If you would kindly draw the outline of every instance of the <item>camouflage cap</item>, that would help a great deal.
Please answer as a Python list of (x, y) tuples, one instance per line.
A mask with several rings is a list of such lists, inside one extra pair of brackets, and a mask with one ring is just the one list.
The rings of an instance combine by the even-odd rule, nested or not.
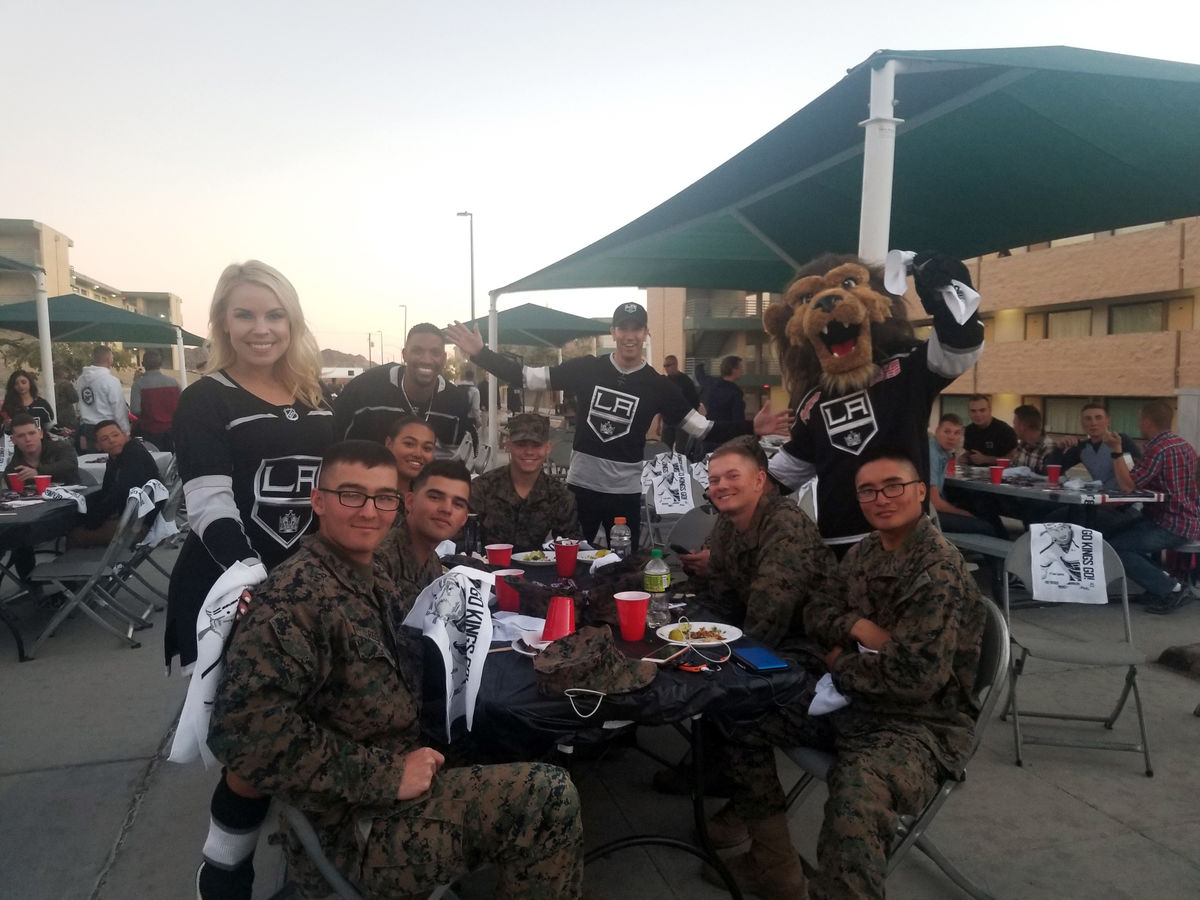
[(533, 413), (522, 413), (510, 417), (507, 423), (508, 437), (510, 441), (534, 441), (542, 445), (549, 441), (549, 421), (547, 417)]
[(645, 687), (654, 679), (657, 669), (653, 663), (628, 659), (618, 650), (609, 625), (585, 627), (553, 642), (533, 660), (539, 691), (543, 695), (557, 695), (571, 688), (584, 688), (605, 693), (625, 693)]

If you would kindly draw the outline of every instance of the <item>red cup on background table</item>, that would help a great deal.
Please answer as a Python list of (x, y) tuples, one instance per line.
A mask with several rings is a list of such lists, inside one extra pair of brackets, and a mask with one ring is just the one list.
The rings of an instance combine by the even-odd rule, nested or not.
[(1002, 484), (1003, 478), (1002, 479), (1003, 473), (1005, 467), (1000, 465), (994, 465), (989, 468), (990, 480), (992, 484)]
[(511, 560), (513, 545), (505, 543), (497, 543), (485, 546), (487, 560), (490, 565), (494, 565), (507, 566), (511, 565)]
[(574, 603), (572, 598), (563, 596), (553, 596), (550, 601), (542, 637), (542, 641), (554, 641), (575, 631), (574, 612)]
[(1058, 485), (1060, 481), (1062, 465), (1056, 465), (1048, 464), (1046, 468), (1048, 479), (1050, 485)]
[(49, 488), (51, 483), (51, 476), (47, 475), (37, 475), (34, 480), (35, 484), (36, 492), (39, 496), (43, 494), (45, 490)]
[(9, 474), (7, 477), (10, 489), (17, 492), (22, 492), (24, 489), (24, 480), (19, 476), (15, 474)]
[(945, 473), (948, 477), (956, 477), (956, 457), (952, 454), (948, 457), (947, 461)]
[(1002, 469), (1009, 467), (1011, 460), (1008, 458), (998, 458), (995, 463)]
[(504, 581), (505, 576), (523, 577), (524, 573), (522, 569), (505, 569), (494, 572), (497, 606), (500, 611), (513, 612), (519, 612), (519, 595), (516, 589)]
[(578, 551), (578, 541), (555, 541), (555, 557), (557, 574), (561, 577), (569, 577), (574, 575), (577, 563)]
[(626, 641), (638, 641), (643, 638), (646, 628), (646, 619), (650, 595), (642, 591), (627, 591), (614, 594), (618, 614), (620, 631), (622, 639)]

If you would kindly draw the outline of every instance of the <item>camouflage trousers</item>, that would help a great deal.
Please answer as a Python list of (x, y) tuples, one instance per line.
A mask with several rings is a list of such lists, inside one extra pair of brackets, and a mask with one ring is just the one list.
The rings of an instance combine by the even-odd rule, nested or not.
[(785, 810), (785, 798), (776, 769), (774, 747), (802, 745), (836, 753), (836, 760), (827, 778), (828, 795), (818, 845), (819, 874), (809, 885), (810, 898), (824, 900), (884, 897), (888, 855), (894, 843), (899, 816), (918, 813), (936, 790), (942, 777), (941, 768), (930, 750), (916, 738), (885, 729), (852, 736), (836, 735), (831, 716), (810, 717), (785, 710), (763, 720), (754, 732), (738, 738), (724, 749), (725, 761), (734, 784), (733, 809), (744, 819), (764, 818)]
[(394, 810), (376, 807), (355, 810), (353, 842), (344, 841), (334, 862), (367, 897), (395, 898), (424, 895), (439, 884), (449, 883), (464, 874), (492, 863), (499, 871), (495, 897), (552, 900), (578, 897), (582, 891), (583, 857), (580, 806), (576, 790), (565, 770), (544, 764), (513, 764), (445, 769), (437, 777), (430, 797), (411, 804), (398, 804)]

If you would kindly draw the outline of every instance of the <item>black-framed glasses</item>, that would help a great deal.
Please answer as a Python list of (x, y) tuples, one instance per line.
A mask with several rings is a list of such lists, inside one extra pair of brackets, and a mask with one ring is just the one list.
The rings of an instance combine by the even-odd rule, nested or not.
[(360, 491), (317, 488), (324, 493), (337, 495), (340, 504), (349, 508), (362, 508), (368, 500), (372, 500), (377, 510), (386, 512), (399, 510), (402, 500), (401, 495), (394, 493), (386, 493), (374, 495), (369, 495)]
[(922, 483), (919, 479), (906, 482), (890, 483), (878, 489), (864, 487), (856, 490), (856, 498), (860, 504), (872, 503), (880, 493), (886, 498), (894, 499), (900, 497), (904, 492), (907, 486)]

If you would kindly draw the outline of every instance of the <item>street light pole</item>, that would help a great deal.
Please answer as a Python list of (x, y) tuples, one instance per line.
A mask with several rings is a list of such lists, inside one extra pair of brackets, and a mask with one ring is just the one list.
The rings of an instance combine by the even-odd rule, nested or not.
[(406, 345), (408, 332), (407, 325), (407, 304), (398, 304), (398, 307), (404, 310), (404, 317), (403, 340)]
[(475, 317), (475, 274), (474, 255), (473, 232), (473, 214), (468, 211), (463, 211), (456, 214), (460, 217), (467, 217), (469, 221), (470, 285), (470, 321), (474, 321)]

